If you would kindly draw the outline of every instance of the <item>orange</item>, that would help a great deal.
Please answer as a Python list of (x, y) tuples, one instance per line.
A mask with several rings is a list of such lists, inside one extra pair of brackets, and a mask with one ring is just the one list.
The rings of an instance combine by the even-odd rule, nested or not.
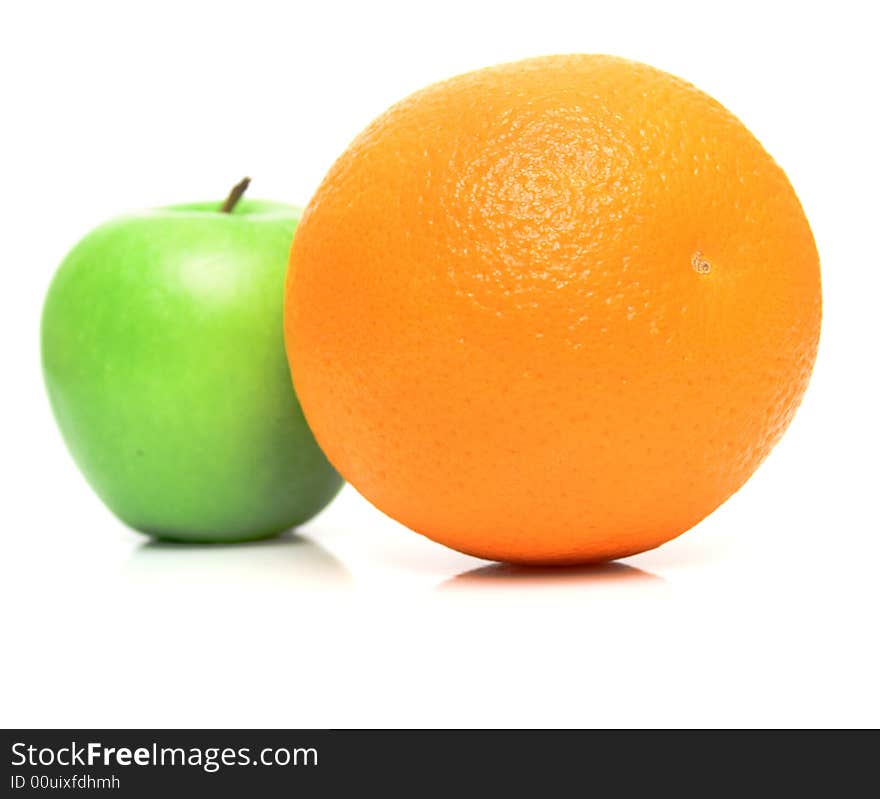
[(815, 359), (821, 311), (818, 257), (808, 222), (783, 171), (732, 113), (685, 81), (642, 64), (608, 56), (572, 55), (533, 59), (472, 72), (426, 88), (392, 107), (366, 129), (332, 167), (305, 212), (293, 244), (287, 284), (286, 339), (296, 391), (317, 440), (335, 467), (378, 509), (432, 539), (478, 557), (524, 563), (563, 564), (621, 558), (656, 546), (688, 530), (743, 485), (783, 433), (802, 397)]

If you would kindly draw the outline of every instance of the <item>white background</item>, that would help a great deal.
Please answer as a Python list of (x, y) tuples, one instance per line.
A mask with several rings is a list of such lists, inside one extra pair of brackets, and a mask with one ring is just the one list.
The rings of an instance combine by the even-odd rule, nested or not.
[[(866, 3), (511, 2), (363, 3), (5, 2), (0, 16), (2, 309), (2, 482), (0, 726), (766, 726), (878, 725), (878, 689), (878, 477), (877, 310), (880, 291), (876, 29)], [(190, 549), (150, 544), (115, 521), (89, 490), (64, 449), (44, 397), (37, 351), (41, 301), (55, 267), (70, 246), (94, 225), (128, 209), (221, 196), (244, 173), (254, 176), (252, 195), (304, 203), (347, 141), (387, 105), (426, 83), (494, 62), (561, 51), (610, 52), (642, 60), (689, 78), (738, 114), (786, 169), (812, 223), (823, 263), (825, 318), (819, 360), (806, 400), (782, 443), (746, 487), (697, 528), (662, 548), (600, 570), (547, 576), (488, 566), (425, 540), (383, 517), (349, 489), (296, 537), (250, 546)]]

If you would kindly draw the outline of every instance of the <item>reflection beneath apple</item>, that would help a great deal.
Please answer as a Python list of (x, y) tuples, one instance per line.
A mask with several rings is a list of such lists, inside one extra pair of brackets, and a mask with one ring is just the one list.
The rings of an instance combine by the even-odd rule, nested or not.
[(480, 567), (460, 574), (440, 584), (439, 590), (496, 588), (507, 587), (524, 588), (543, 587), (547, 588), (578, 587), (627, 583), (654, 584), (664, 584), (665, 580), (657, 575), (632, 566), (617, 562), (612, 562), (580, 566), (536, 567), (499, 563)]
[(342, 563), (312, 540), (289, 531), (275, 538), (252, 542), (231, 544), (192, 544), (149, 540), (137, 548), (128, 562), (127, 571), (134, 576), (161, 582), (195, 581), (213, 583), (223, 582), (229, 589), (242, 580), (256, 580), (263, 584), (268, 581), (277, 584), (283, 583), (294, 588), (343, 588), (351, 584), (351, 576)]

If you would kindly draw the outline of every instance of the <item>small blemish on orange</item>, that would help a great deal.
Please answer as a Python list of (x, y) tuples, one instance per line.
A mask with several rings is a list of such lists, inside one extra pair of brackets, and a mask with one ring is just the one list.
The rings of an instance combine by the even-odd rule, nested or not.
[(710, 273), (712, 268), (710, 262), (704, 257), (702, 252), (698, 250), (692, 255), (691, 262), (692, 268), (699, 274), (706, 274)]

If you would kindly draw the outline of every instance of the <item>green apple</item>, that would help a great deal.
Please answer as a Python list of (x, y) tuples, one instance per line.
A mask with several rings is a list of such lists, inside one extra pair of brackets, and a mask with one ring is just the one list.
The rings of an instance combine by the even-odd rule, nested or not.
[(314, 440), (295, 396), (283, 343), (283, 291), (289, 251), (300, 209), (274, 202), (240, 199), (248, 181), (241, 181), (224, 203), (192, 203), (123, 216), (94, 229), (65, 257), (50, 286), (42, 317), (42, 362), (49, 399), (67, 447), (93, 489), (120, 519), (137, 530), (162, 538), (190, 541), (237, 541), (269, 537), (308, 520), (328, 504), (343, 483)]

